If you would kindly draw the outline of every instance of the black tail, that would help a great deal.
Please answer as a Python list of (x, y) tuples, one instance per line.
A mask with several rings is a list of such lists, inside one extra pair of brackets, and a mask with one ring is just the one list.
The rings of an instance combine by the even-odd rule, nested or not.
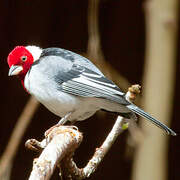
[(133, 112), (145, 118), (150, 121), (150, 122), (154, 124), (158, 127), (164, 130), (167, 134), (171, 135), (176, 136), (176, 133), (165, 125), (151, 116), (151, 115), (145, 112), (141, 109), (133, 104), (129, 105), (126, 106)]

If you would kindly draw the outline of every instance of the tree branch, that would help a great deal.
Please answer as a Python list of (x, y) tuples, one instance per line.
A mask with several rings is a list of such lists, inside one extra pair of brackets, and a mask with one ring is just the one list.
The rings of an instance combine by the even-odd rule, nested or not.
[(55, 127), (48, 135), (46, 139), (47, 146), (46, 147), (41, 154), (39, 158), (34, 160), (33, 167), (33, 169), (29, 178), (29, 180), (48, 180), (51, 176), (58, 162), (62, 160), (62, 159), (65, 155), (75, 151), (75, 150), (79, 145), (82, 140), (82, 135), (79, 131), (69, 127), (63, 126), (58, 126), (60, 127)]
[(16, 152), (22, 137), (34, 114), (39, 104), (33, 97), (31, 97), (26, 105), (17, 122), (11, 135), (10, 139), (6, 148), (0, 160), (0, 179), (2, 179), (2, 178), (6, 172), (6, 171), (12, 162), (14, 157), (16, 154)]

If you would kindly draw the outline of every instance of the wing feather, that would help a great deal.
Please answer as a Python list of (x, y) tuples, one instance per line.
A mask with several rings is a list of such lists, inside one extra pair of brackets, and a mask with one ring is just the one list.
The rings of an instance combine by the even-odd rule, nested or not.
[(62, 73), (56, 77), (56, 81), (61, 83), (59, 87), (61, 91), (75, 95), (83, 97), (94, 97), (107, 99), (111, 101), (114, 101), (118, 103), (126, 105), (131, 104), (125, 99), (124, 95), (125, 95), (120, 89), (120, 88), (115, 85), (112, 81), (107, 79), (106, 77), (101, 74), (99, 74), (85, 67), (78, 65), (73, 65), (72, 69), (62, 75)]

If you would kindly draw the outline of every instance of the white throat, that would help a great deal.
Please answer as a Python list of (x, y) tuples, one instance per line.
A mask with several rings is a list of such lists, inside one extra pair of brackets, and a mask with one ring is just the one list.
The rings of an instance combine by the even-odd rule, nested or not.
[(38, 60), (40, 58), (42, 51), (43, 50), (39, 47), (37, 46), (32, 46), (34, 45), (30, 46), (26, 46), (26, 48), (32, 55), (34, 59), (34, 61)]

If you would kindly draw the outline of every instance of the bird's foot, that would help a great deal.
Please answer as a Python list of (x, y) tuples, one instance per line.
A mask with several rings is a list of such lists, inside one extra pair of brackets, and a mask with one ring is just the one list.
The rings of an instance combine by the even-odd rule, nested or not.
[(53, 129), (58, 127), (62, 126), (62, 125), (58, 123), (56, 124), (48, 129), (48, 130), (45, 131), (45, 137), (46, 137), (51, 133)]
[(48, 129), (47, 131), (46, 129), (45, 136), (45, 137), (49, 137), (47, 136), (56, 128), (60, 127), (61, 126), (65, 126), (66, 128), (70, 128), (75, 130), (79, 130), (78, 129), (76, 126), (72, 125), (62, 125), (58, 123)]
[[(64, 125), (64, 124), (68, 122), (68, 120), (72, 119), (71, 118), (71, 116), (72, 112), (67, 113), (64, 117), (62, 117), (59, 121), (59, 122), (50, 128), (45, 132), (45, 137), (46, 137), (50, 134), (53, 129)], [(77, 131), (77, 127), (72, 125), (75, 121), (71, 121), (70, 120), (70, 125), (69, 125), (65, 127), (76, 129)]]

